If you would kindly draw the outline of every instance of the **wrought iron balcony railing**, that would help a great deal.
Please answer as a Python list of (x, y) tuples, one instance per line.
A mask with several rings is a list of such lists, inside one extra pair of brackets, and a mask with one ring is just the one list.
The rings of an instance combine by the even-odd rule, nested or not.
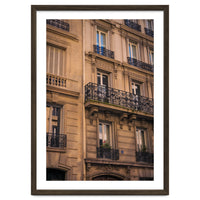
[(154, 161), (153, 156), (154, 158), (153, 153), (138, 151), (136, 151), (136, 161), (138, 162), (142, 162), (153, 163)]
[(145, 63), (134, 58), (128, 57), (127, 58), (129, 64), (137, 67), (143, 69), (147, 70), (151, 72), (155, 71), (154, 70), (154, 66), (150, 64)]
[(51, 74), (47, 73), (46, 78), (46, 84), (49, 85), (53, 86), (62, 87), (66, 88), (66, 83), (67, 79), (63, 77), (57, 76), (59, 75)]
[(114, 52), (105, 48), (106, 47), (101, 47), (97, 45), (94, 45), (94, 52), (101, 55), (114, 59)]
[(154, 31), (150, 29), (146, 28), (145, 29), (145, 33), (150, 36), (153, 37), (154, 37)]
[(49, 147), (54, 147), (58, 148), (65, 149), (66, 147), (67, 136), (63, 134), (55, 135), (51, 133), (47, 133), (46, 136), (46, 146)]
[(126, 25), (131, 28), (141, 32), (141, 25), (138, 24), (130, 20), (125, 19), (127, 20), (125, 20), (125, 25)]
[(96, 101), (104, 103), (118, 106), (127, 108), (132, 110), (139, 111), (150, 114), (153, 114), (154, 110), (154, 108), (153, 99), (148, 98), (143, 96), (135, 95), (131, 93), (113, 88), (95, 84), (90, 82), (86, 85), (85, 86), (85, 102), (90, 101), (88, 100)]
[(102, 158), (114, 160), (119, 160), (119, 151), (118, 149), (114, 149), (108, 148), (97, 147), (97, 158)]
[(47, 19), (47, 24), (51, 25), (64, 30), (69, 32), (69, 24), (61, 20), (55, 19), (56, 20), (50, 19), (48, 21)]

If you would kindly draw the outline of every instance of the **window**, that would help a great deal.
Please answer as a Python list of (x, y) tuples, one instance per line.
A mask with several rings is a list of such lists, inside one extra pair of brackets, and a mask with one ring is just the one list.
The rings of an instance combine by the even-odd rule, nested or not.
[(136, 51), (137, 53), (137, 48), (135, 43), (131, 42), (129, 42), (129, 57), (131, 58), (135, 58), (136, 59), (137, 58)]
[(150, 147), (149, 138), (147, 133), (147, 129), (142, 128), (138, 128), (137, 126), (136, 131), (136, 145), (137, 143), (136, 150), (136, 161), (142, 162), (153, 163), (154, 161), (154, 157), (152, 152), (151, 151)]
[(60, 130), (60, 115), (61, 107), (58, 105), (53, 105), (47, 104), (46, 110), (47, 124), (47, 132), (50, 133), (51, 133), (56, 136), (57, 135), (59, 134)]
[(112, 132), (112, 128), (110, 123), (103, 122), (99, 122), (98, 127), (98, 141), (97, 154), (97, 158), (106, 159), (119, 160), (119, 151), (120, 150), (112, 148), (114, 147), (112, 139), (113, 137)]
[(108, 90), (108, 74), (101, 72), (97, 72), (97, 86), (98, 98), (101, 98), (98, 100), (102, 100), (104, 101), (107, 96)]
[(46, 50), (47, 56), (47, 73), (49, 73), (62, 76), (64, 75), (65, 59), (65, 50), (60, 48), (49, 45), (47, 45), (47, 52)]
[(106, 32), (100, 31), (102, 30), (97, 30), (96, 39), (97, 46), (106, 48)]
[(112, 146), (111, 143), (111, 125), (107, 123), (100, 122), (99, 125), (99, 147), (106, 148), (108, 148)]
[(65, 148), (66, 146), (66, 135), (62, 134), (61, 133), (61, 108), (63, 108), (59, 105), (51, 104), (47, 104), (46, 109), (46, 134), (47, 132), (46, 139), (47, 140), (46, 142), (48, 147), (54, 147)]
[(154, 63), (154, 52), (151, 50), (150, 49), (149, 56), (149, 61), (152, 66)]
[(131, 84), (132, 94), (139, 96), (140, 96), (140, 85), (139, 84), (132, 81)]
[(146, 23), (147, 28), (151, 30), (153, 30), (153, 20), (147, 20)]
[(97, 84), (105, 87), (108, 87), (108, 74), (100, 72), (97, 72)]
[(149, 151), (149, 147), (147, 133), (146, 129), (140, 128), (136, 128), (136, 133), (137, 147), (136, 151), (139, 152), (147, 152)]
[(132, 81), (131, 84), (131, 91), (133, 95), (132, 96), (132, 101), (131, 99), (132, 104), (132, 108), (135, 110), (139, 110), (140, 102), (139, 103), (141, 93), (140, 92), (140, 84), (136, 82)]

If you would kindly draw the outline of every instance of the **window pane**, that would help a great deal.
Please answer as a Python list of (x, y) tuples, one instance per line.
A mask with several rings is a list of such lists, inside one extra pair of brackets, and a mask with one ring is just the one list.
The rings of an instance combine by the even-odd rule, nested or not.
[(99, 124), (99, 145), (102, 146), (103, 145), (103, 141), (102, 143), (103, 139), (102, 126), (102, 124)]
[(141, 133), (141, 137), (142, 145), (142, 149), (145, 145), (145, 140), (144, 135), (144, 131), (142, 129)]
[(97, 31), (97, 39), (96, 37), (97, 41), (97, 45), (99, 46), (99, 31)]
[(136, 95), (140, 95), (140, 86), (139, 85), (135, 85), (136, 87)]
[(132, 57), (131, 51), (131, 47), (129, 43), (129, 56)]
[(103, 85), (108, 86), (108, 76), (107, 75), (103, 75)]
[(134, 45), (132, 45), (132, 48), (133, 58), (136, 58), (136, 46)]
[(49, 122), (50, 116), (50, 107), (46, 107), (46, 131), (48, 134), (49, 130), (49, 124), (50, 120)]
[(101, 82), (101, 78), (100, 73), (97, 73), (97, 84), (99, 84), (100, 86)]
[(109, 125), (104, 125), (104, 138), (103, 139), (104, 143), (109, 144), (110, 144), (110, 136)]
[(101, 33), (101, 45), (102, 47), (106, 47), (106, 37), (104, 33)]

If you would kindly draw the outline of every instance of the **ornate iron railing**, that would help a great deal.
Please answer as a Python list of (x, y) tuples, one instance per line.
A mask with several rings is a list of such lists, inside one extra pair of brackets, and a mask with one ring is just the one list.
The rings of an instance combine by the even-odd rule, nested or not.
[(101, 47), (97, 45), (92, 46), (94, 47), (94, 52), (101, 55), (114, 59), (114, 52), (105, 48), (106, 47)]
[(97, 147), (97, 158), (102, 158), (114, 160), (119, 160), (119, 151), (118, 149), (114, 149), (108, 148)]
[(47, 133), (46, 136), (46, 146), (49, 147), (54, 147), (64, 149), (66, 148), (67, 136), (63, 134), (55, 135), (51, 133)]
[(145, 63), (134, 58), (128, 57), (127, 58), (129, 64), (137, 67), (143, 69), (147, 70), (151, 72), (155, 71), (154, 70), (154, 66), (150, 64)]
[(124, 91), (116, 89), (95, 84), (90, 82), (86, 85), (85, 86), (85, 102), (89, 101), (89, 100), (101, 102), (127, 108), (132, 110), (139, 111), (150, 114), (153, 114), (154, 110), (154, 106), (153, 99), (148, 98), (143, 96), (135, 95), (131, 93)]
[(54, 19), (49, 19), (48, 21), (47, 19), (47, 24), (51, 25), (64, 30), (69, 32), (69, 24), (61, 20), (56, 20), (58, 19), (52, 20)]
[(67, 79), (63, 77), (57, 76), (59, 75), (51, 74), (47, 73), (46, 78), (46, 84), (49, 85), (60, 87), (62, 87), (66, 88), (66, 83)]
[(153, 163), (154, 162), (154, 158), (153, 153), (138, 151), (136, 151), (136, 161), (138, 162), (142, 162)]
[(153, 37), (154, 37), (154, 31), (150, 29), (146, 28), (145, 29), (145, 33), (150, 36)]
[(125, 19), (125, 25), (131, 28), (141, 32), (141, 25), (138, 24), (130, 20)]

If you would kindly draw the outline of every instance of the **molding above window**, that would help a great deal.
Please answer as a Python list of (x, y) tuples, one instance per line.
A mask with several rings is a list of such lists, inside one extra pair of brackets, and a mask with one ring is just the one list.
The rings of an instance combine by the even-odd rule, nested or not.
[(113, 24), (105, 20), (92, 20), (93, 24), (97, 26), (97, 28), (103, 29), (103, 31), (111, 31), (113, 27)]
[(56, 27), (54, 27), (50, 25), (47, 24), (47, 32), (49, 32), (59, 35), (63, 37), (65, 37), (74, 41), (79, 42), (79, 38), (75, 35), (69, 32), (67, 32), (63, 30)]

